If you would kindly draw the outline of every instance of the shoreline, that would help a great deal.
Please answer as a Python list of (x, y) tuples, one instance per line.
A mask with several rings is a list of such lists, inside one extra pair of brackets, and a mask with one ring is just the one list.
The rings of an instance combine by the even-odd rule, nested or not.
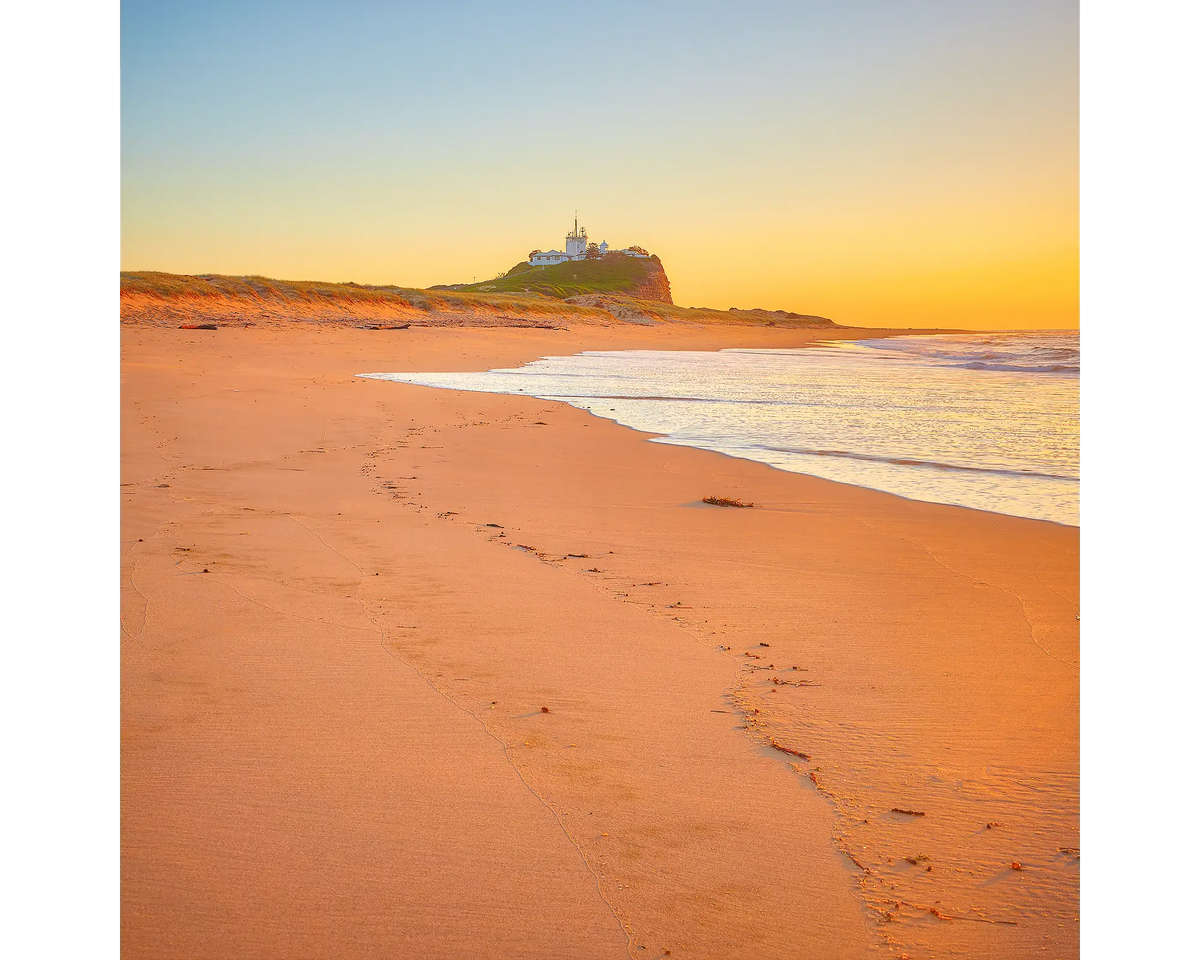
[[(764, 439), (749, 446), (725, 441), (712, 443), (706, 432), (698, 439), (694, 426), (677, 437), (678, 425), (670, 427), (637, 409), (611, 410), (612, 416), (599, 411), (609, 406), (599, 401), (653, 401), (670, 399), (642, 393), (606, 392), (603, 385), (613, 373), (583, 373), (585, 386), (577, 384), (578, 370), (562, 365), (562, 361), (618, 355), (620, 350), (590, 350), (565, 356), (556, 354), (525, 361), (520, 365), (481, 371), (375, 371), (356, 374), (360, 378), (413, 385), (436, 389), (531, 397), (550, 402), (566, 404), (639, 433), (650, 442), (689, 447), (768, 466), (786, 473), (798, 474), (884, 493), (922, 503), (935, 503), (1004, 516), (1020, 517), (1077, 529), (1082, 528), (1082, 499), (1077, 496), (1073, 511), (1062, 509), (1046, 510), (1045, 500), (1015, 499), (1011, 490), (1000, 498), (1008, 503), (996, 504), (997, 497), (980, 497), (978, 491), (960, 486), (938, 487), (947, 475), (964, 475), (972, 479), (981, 474), (999, 474), (1007, 478), (1071, 481), (1069, 476), (1041, 474), (1025, 467), (991, 468), (968, 467), (954, 461), (953, 454), (948, 462), (926, 459), (915, 461), (907, 451), (902, 460), (892, 460), (864, 452), (801, 450), (786, 445), (779, 448), (774, 443), (791, 443), (780, 438)], [(831, 470), (819, 463), (785, 464), (777, 457), (763, 457), (763, 451), (803, 454), (806, 462), (832, 453), (839, 464), (841, 456), (856, 461), (867, 461), (877, 469), (859, 467), (857, 471)], [(908, 336), (908, 331), (884, 330), (882, 337), (832, 338), (817, 337), (789, 349), (798, 350), (820, 347), (834, 348), (839, 343), (858, 344)], [(657, 349), (640, 348), (628, 350), (630, 354), (708, 353), (713, 355), (738, 348), (725, 345), (718, 348), (677, 348), (666, 342)], [(925, 479), (919, 482), (907, 477), (900, 482), (890, 475), (878, 476), (877, 464), (902, 464), (906, 467), (925, 470)], [(526, 372), (549, 375), (554, 381), (566, 374), (567, 379), (554, 385), (542, 383), (531, 387), (521, 376)], [(558, 362), (559, 373), (536, 368), (545, 360)], [(1019, 368), (997, 367), (1004, 374)], [(670, 397), (696, 399), (678, 395), (670, 388)], [(600, 376), (600, 383), (586, 379)], [(930, 334), (917, 334), (926, 341)], [(1081, 478), (1073, 482), (1081, 487)], [(506, 374), (496, 378), (491, 374)], [(469, 377), (478, 372), (479, 378)]]
[[(193, 331), (123, 327), (123, 635), (123, 945), (133, 957), (160, 950), (166, 917), (195, 957), (232, 949), (284, 954), (303, 942), (379, 956), (395, 950), (398, 917), (428, 956), (579, 955), (784, 956), (804, 941), (815, 957), (1053, 946), (1077, 954), (1078, 890), (1078, 860), (1055, 862), (1051, 846), (1078, 848), (1078, 624), (1078, 529), (903, 498), (689, 447), (647, 443), (639, 432), (558, 402), (355, 380), (356, 362), (502, 366), (561, 349), (712, 349), (886, 336), (881, 330), (688, 329), (411, 329), (395, 334), (326, 329)], [(424, 777), (402, 786), (409, 817), (399, 826), (382, 813), (397, 800), (396, 763), (419, 766)], [(329, 910), (262, 926), (298, 891)], [(712, 492), (763, 501), (762, 512), (690, 506)], [(1055, 751), (1041, 753), (1004, 710), (1056, 732)], [(180, 839), (241, 841), (239, 858), (185, 847)], [(511, 903), (495, 885), (478, 886), (480, 855), (521, 897)], [(343, 863), (341, 844), (363, 855), (365, 835), (395, 855)], [(1033, 687), (1031, 703), (1013, 705), (1005, 669)], [(290, 824), (326, 870), (297, 855), (279, 823)], [(437, 919), (470, 899), (480, 907), (455, 929)], [(445, 804), (457, 790), (480, 799), (467, 817)], [(375, 731), (372, 750), (347, 747), (346, 730)], [(953, 921), (964, 904), (983, 904), (984, 924)], [(974, 883), (1008, 855), (1029, 865)], [(956, 772), (978, 795), (927, 780), (931, 769), (946, 784)], [(383, 893), (407, 881), (427, 902)], [(215, 941), (212, 918), (243, 917)], [(1036, 798), (1011, 804), (1003, 791), (1017, 786)], [(996, 773), (976, 740), (1008, 762)], [(561, 906), (544, 902), (546, 886), (569, 895)], [(987, 635), (961, 650), (966, 625)], [(416, 724), (422, 737), (388, 741)]]

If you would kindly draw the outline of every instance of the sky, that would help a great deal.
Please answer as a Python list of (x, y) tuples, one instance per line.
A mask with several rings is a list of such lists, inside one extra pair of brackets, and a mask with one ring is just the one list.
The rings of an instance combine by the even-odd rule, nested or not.
[(645, 247), (662, 258), (676, 303), (691, 306), (785, 309), (851, 324), (991, 328), (1076, 327), (1079, 314), (1079, 35), (1077, 3), (1056, 0), (823, 2), (459, 3), (158, 2), (121, 4), (121, 268), (423, 286), (491, 278), (539, 249), (561, 248), (576, 211), (592, 240)]

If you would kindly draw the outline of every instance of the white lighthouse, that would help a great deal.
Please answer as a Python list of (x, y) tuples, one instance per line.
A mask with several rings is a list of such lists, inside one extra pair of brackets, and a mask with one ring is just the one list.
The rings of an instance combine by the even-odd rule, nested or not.
[(578, 219), (576, 212), (574, 230), (566, 235), (565, 242), (565, 252), (570, 259), (582, 259), (586, 253), (587, 243), (587, 235), (586, 228), (580, 229)]
[[(530, 255), (529, 262), (534, 265), (552, 265), (568, 261), (581, 261), (586, 259), (588, 243), (588, 238), (586, 228), (581, 228), (578, 223), (578, 217), (576, 212), (574, 229), (565, 236), (565, 250), (536, 251)], [(602, 256), (607, 253), (609, 248), (607, 242), (603, 242), (598, 245), (599, 254)]]

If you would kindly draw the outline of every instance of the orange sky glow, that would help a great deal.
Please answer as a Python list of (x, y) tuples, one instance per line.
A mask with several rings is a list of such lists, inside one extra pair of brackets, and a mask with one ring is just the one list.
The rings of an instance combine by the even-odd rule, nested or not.
[[(737, 13), (693, 4), (582, 9), (517, 24), (498, 4), (452, 4), (437, 10), (363, 5), (331, 25), (316, 5), (289, 5), (287, 26), (279, 27), (280, 5), (212, 5), (191, 12), (129, 2), (122, 7), (122, 269), (231, 274), (416, 286), (482, 280), (510, 267), (534, 249), (560, 248), (576, 209), (593, 240), (642, 245), (661, 257), (681, 306), (756, 307), (819, 314), (847, 324), (992, 328), (1077, 327), (1079, 313), (1078, 9), (1071, 3), (964, 4), (928, 2), (754, 4)], [(639, 30), (620, 27), (636, 8)]]

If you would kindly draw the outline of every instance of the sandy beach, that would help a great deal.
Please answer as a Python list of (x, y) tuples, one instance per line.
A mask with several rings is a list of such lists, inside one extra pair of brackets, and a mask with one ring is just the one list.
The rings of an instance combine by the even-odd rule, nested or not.
[[(693, 449), (648, 443), (646, 436), (568, 406), (532, 398), (447, 391), (355, 377), (365, 372), (478, 370), (587, 349), (781, 347), (885, 332), (684, 325), (374, 330), (288, 324), (212, 330), (122, 326), (122, 954), (127, 957), (632, 957), (636, 958), (1071, 957), (1079, 954), (1079, 529), (901, 498)], [(753, 510), (705, 506), (708, 494), (754, 501)]]

